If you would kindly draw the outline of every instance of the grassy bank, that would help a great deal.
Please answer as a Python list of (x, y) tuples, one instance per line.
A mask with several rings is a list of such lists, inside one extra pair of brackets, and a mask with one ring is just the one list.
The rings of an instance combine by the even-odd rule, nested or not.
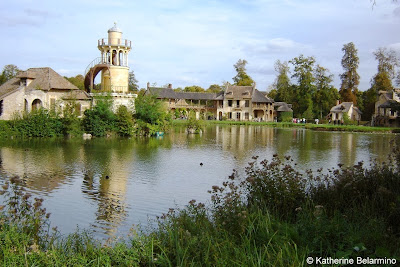
[(395, 258), (400, 261), (400, 171), (400, 153), (396, 150), (386, 164), (365, 166), (361, 163), (350, 168), (338, 168), (334, 170), (300, 172), (291, 158), (274, 156), (271, 161), (261, 161), (255, 157), (246, 168), (245, 173), (241, 178), (235, 171), (223, 184), (213, 186), (210, 190), (210, 204), (206, 205), (192, 200), (181, 210), (171, 210), (159, 218), (158, 227), (147, 233), (132, 231), (131, 236), (110, 246), (102, 245), (85, 233), (79, 232), (63, 238), (48, 228), (49, 217), (41, 206), (42, 200), (33, 198), (24, 189), (22, 180), (15, 178), (4, 184), (1, 193), (5, 195), (0, 220), (0, 260), (4, 266), (36, 265), (41, 266), (66, 265), (93, 266), (252, 266), (306, 266), (306, 257), (326, 257), (354, 259), (358, 257), (369, 258)]
[[(392, 133), (396, 133), (400, 132), (400, 128), (380, 127), (375, 127), (359, 125), (344, 125), (322, 124), (312, 124), (308, 123), (306, 124), (286, 122), (264, 122), (242, 121), (218, 121), (210, 120), (202, 122), (205, 125), (249, 125), (277, 127), (285, 128), (290, 127), (304, 128), (319, 131), (335, 131), (358, 132), (371, 132)], [(174, 120), (172, 125), (179, 126), (184, 126), (187, 121), (185, 120)]]

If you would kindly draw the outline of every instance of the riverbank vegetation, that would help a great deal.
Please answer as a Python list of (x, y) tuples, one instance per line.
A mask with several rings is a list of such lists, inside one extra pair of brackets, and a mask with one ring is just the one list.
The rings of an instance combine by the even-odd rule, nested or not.
[(125, 106), (119, 106), (114, 112), (112, 100), (110, 97), (97, 98), (94, 106), (90, 109), (85, 110), (82, 117), (78, 117), (77, 111), (73, 102), (67, 104), (61, 112), (51, 111), (42, 108), (31, 112), (22, 114), (16, 113), (10, 121), (0, 121), (0, 138), (19, 138), (42, 137), (58, 137), (62, 136), (81, 137), (84, 132), (95, 137), (100, 137), (116, 135), (121, 136), (135, 136), (140, 135), (149, 136), (153, 135), (158, 131), (166, 131), (170, 125), (171, 121), (171, 116), (163, 106), (161, 102), (152, 96), (139, 95), (135, 102), (135, 108), (136, 112), (134, 113)]
[(210, 187), (210, 202), (206, 204), (191, 200), (185, 208), (177, 210), (172, 209), (158, 218), (158, 226), (145, 232), (133, 227), (129, 237), (111, 244), (102, 244), (83, 231), (66, 236), (61, 236), (48, 225), (51, 217), (42, 207), (42, 200), (31, 196), (24, 188), (26, 180), (15, 177), (4, 183), (1, 190), (5, 200), (1, 207), (0, 222), (0, 261), (6, 266), (38, 265), (43, 266), (63, 265), (106, 266), (198, 266), (202, 265), (217, 266), (306, 266), (306, 257), (325, 257), (352, 259), (359, 257), (400, 259), (400, 228), (398, 223), (400, 219), (400, 152), (395, 151), (386, 163), (365, 166), (361, 163), (349, 168), (339, 167), (335, 169), (300, 172), (290, 156), (282, 157), (275, 155), (268, 161), (254, 157), (241, 176), (236, 171), (220, 185)]
[[(392, 133), (396, 133), (400, 132), (399, 128), (387, 127), (377, 127), (358, 125), (346, 125), (322, 124), (303, 123), (281, 122), (264, 122), (242, 121), (222, 121), (206, 120), (202, 122), (202, 126), (213, 125), (254, 125), (285, 128), (292, 127), (302, 128), (314, 130), (319, 131), (332, 131), (355, 132), (369, 132)], [(178, 126), (183, 126), (187, 124), (187, 120), (174, 120), (171, 125)]]

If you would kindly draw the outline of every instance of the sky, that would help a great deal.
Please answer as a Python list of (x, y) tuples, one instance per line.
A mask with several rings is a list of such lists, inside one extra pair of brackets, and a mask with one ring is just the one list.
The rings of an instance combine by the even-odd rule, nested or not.
[(381, 47), (388, 47), (400, 53), (400, 1), (376, 0), (376, 6), (369, 0), (191, 0), (155, 0), (151, 1), (123, 0), (15, 0), (0, 2), (0, 69), (9, 64), (13, 64), (24, 70), (33, 67), (50, 67), (62, 75), (69, 77), (84, 73), (85, 69), (93, 60), (101, 55), (96, 40), (107, 37), (107, 30), (116, 23), (123, 33), (123, 38), (132, 41), (132, 49), (129, 55), (129, 67), (133, 70), (141, 88), (145, 87), (148, 82), (162, 86), (171, 83), (174, 88), (197, 85), (206, 89), (212, 84), (221, 84), (227, 81), (232, 83), (236, 73), (233, 66), (240, 58), (247, 61), (247, 73), (256, 81), (257, 89), (267, 92), (277, 76), (273, 66), (277, 60), (288, 61), (301, 55), (315, 57), (317, 63), (326, 68), (334, 75), (334, 86), (340, 88), (340, 74), (344, 72), (341, 63), (343, 45), (353, 41), (358, 51), (360, 62), (358, 72), (361, 77), (359, 89), (363, 91), (370, 87), (370, 81), (377, 70), (377, 63), (372, 53)]

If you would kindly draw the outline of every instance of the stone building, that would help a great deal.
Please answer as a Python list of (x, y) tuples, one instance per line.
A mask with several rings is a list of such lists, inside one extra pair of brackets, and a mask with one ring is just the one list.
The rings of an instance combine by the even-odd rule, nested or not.
[(227, 85), (224, 92), (216, 93), (186, 92), (175, 92), (170, 84), (168, 88), (150, 87), (148, 82), (146, 94), (156, 95), (158, 99), (163, 100), (169, 110), (174, 111), (178, 109), (188, 110), (192, 110), (196, 113), (196, 118), (200, 118), (202, 114), (206, 114), (207, 117), (219, 120), (225, 119), (239, 121), (274, 121), (274, 113), (273, 100), (267, 97), (253, 86), (243, 86)]
[(396, 89), (390, 92), (386, 91), (380, 91), (377, 102), (375, 104), (375, 110), (372, 119), (372, 124), (375, 126), (396, 127), (400, 127), (400, 114), (398, 110), (400, 110), (400, 89)]
[(77, 112), (82, 115), (84, 110), (90, 108), (91, 102), (91, 97), (85, 92), (79, 89), (52, 69), (48, 67), (42, 68), (31, 68), (26, 71), (22, 71), (15, 77), (0, 86), (0, 119), (7, 120), (11, 119), (14, 113), (30, 112), (41, 107), (51, 110), (61, 112), (67, 103), (73, 101)]
[(337, 105), (331, 108), (330, 113), (328, 116), (331, 116), (331, 120), (335, 123), (339, 123), (338, 124), (343, 122), (345, 117), (344, 117), (346, 113), (348, 117), (348, 119), (355, 121), (360, 121), (362, 112), (356, 107), (354, 106), (353, 102), (347, 102), (339, 103), (339, 100), (337, 104)]

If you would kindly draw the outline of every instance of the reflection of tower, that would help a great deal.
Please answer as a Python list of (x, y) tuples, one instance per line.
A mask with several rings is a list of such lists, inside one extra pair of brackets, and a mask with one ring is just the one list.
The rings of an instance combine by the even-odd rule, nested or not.
[(101, 57), (95, 59), (87, 68), (85, 72), (85, 89), (90, 92), (94, 89), (94, 80), (97, 74), (101, 71), (101, 87), (102, 91), (116, 92), (121, 93), (128, 93), (128, 78), (129, 74), (128, 55), (131, 49), (131, 41), (122, 38), (122, 31), (117, 27), (115, 22), (113, 27), (108, 30), (108, 38), (103, 38), (98, 40), (98, 48), (101, 52)]

